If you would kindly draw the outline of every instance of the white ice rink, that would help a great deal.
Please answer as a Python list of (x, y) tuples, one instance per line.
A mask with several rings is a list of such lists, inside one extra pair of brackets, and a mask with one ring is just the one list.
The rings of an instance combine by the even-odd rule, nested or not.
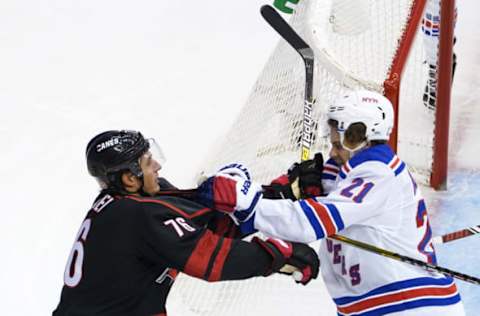
[[(193, 185), (193, 176), (208, 149), (229, 126), (243, 104), (278, 38), (259, 16), (259, 6), (272, 1), (262, 0), (226, 1), (216, 0), (199, 1), (157, 0), (5, 0), (0, 2), (0, 135), (1, 157), (0, 170), (2, 207), (0, 225), (0, 315), (49, 315), (58, 302), (63, 279), (64, 266), (76, 232), (97, 191), (96, 183), (87, 175), (84, 158), (85, 145), (94, 134), (109, 129), (138, 129), (160, 141), (169, 161), (161, 173), (182, 188)], [(480, 161), (478, 157), (480, 132), (480, 36), (479, 20), (480, 3), (475, 0), (463, 0), (458, 3), (457, 46), (458, 64), (453, 89), (448, 192), (426, 192), (434, 234), (438, 235), (480, 223)], [(479, 251), (480, 241), (477, 236), (437, 247), (440, 265), (480, 277)], [(480, 308), (480, 287), (458, 282), (468, 315), (477, 315)]]

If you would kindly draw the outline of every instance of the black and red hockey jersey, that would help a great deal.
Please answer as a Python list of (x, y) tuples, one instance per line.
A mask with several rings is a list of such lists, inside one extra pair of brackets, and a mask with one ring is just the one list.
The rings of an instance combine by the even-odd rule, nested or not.
[[(133, 195), (114, 195), (102, 191), (88, 213), (79, 231), (67, 263), (60, 303), (52, 315), (160, 315), (165, 312), (165, 302), (177, 270), (198, 278), (210, 281), (246, 279), (255, 276), (269, 275), (272, 259), (259, 245), (228, 237), (230, 221), (222, 220), (222, 215), (192, 201), (177, 197), (145, 197)], [(207, 225), (216, 226), (216, 231), (209, 229)]]

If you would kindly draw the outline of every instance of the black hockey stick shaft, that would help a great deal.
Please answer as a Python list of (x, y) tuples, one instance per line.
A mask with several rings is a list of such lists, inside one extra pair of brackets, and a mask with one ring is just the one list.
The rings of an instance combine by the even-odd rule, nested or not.
[(313, 97), (313, 84), (314, 62), (314, 54), (313, 50), (280, 15), (272, 6), (268, 5), (261, 6), (261, 14), (263, 17), (276, 31), (280, 35), (296, 50), (304, 61), (306, 77), (305, 78), (305, 90), (303, 114), (302, 146), (301, 161), (309, 160), (310, 156), (310, 151), (312, 143), (312, 113), (314, 100)]
[(435, 265), (416, 259), (406, 256), (402, 255), (355, 240), (353, 240), (347, 237), (339, 235), (333, 235), (328, 237), (348, 244), (367, 251), (386, 257), (422, 268), (428, 271), (433, 271), (441, 273), (460, 280), (478, 285), (480, 285), (480, 278), (475, 277), (439, 266)]

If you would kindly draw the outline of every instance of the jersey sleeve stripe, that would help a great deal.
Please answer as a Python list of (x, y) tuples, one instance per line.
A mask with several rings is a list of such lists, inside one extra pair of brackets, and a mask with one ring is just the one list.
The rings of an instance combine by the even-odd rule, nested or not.
[(338, 164), (336, 162), (333, 158), (329, 158), (325, 163), (325, 166), (328, 166), (326, 165), (333, 167), (338, 168)]
[(320, 222), (314, 212), (311, 208), (306, 202), (306, 200), (300, 200), (299, 202), (301, 207), (316, 235), (316, 239), (321, 239), (325, 237), (325, 233), (320, 223)]
[(352, 167), (350, 165), (348, 161), (345, 164), (344, 163), (340, 169), (340, 173), (339, 174), (342, 179), (345, 179), (347, 174), (351, 171)]
[(351, 305), (342, 307), (338, 306), (337, 308), (340, 313), (349, 314), (355, 313), (356, 316), (358, 313), (367, 312), (371, 313), (373, 312), (372, 308), (384, 308), (390, 305), (396, 305), (402, 302), (411, 303), (413, 299), (427, 299), (438, 298), (449, 299), (453, 295), (458, 295), (455, 284), (451, 284), (449, 287), (429, 287), (406, 290), (371, 298)]
[(394, 171), (395, 175), (396, 176), (397, 176), (404, 170), (406, 165), (405, 164), (404, 162), (401, 162), (400, 166)]
[(348, 161), (342, 166), (346, 173), (349, 173), (351, 170), (352, 169)]
[(347, 305), (353, 302), (357, 302), (366, 298), (390, 292), (394, 292), (400, 290), (417, 287), (428, 286), (450, 286), (453, 282), (453, 278), (449, 277), (440, 278), (424, 277), (419, 278), (409, 279), (405, 280), (391, 283), (374, 289), (362, 295), (357, 296), (353, 296), (334, 298), (334, 302), (338, 305)]
[(201, 278), (205, 278), (205, 274), (207, 270), (211, 257), (219, 241), (220, 237), (214, 234), (210, 231), (206, 230), (202, 237), (198, 241), (193, 251), (188, 259), (184, 269), (185, 273), (189, 274), (189, 275)]
[(337, 176), (335, 175), (333, 175), (328, 173), (324, 173), (321, 175), (321, 179), (328, 180), (335, 180)]
[(335, 166), (333, 166), (325, 165), (322, 172), (322, 179), (326, 179), (335, 180), (339, 172), (339, 168)]
[(315, 211), (318, 217), (325, 228), (325, 230), (327, 234), (327, 236), (329, 236), (336, 233), (336, 228), (332, 219), (327, 211), (327, 208), (321, 203), (315, 201), (311, 199), (308, 199), (307, 202)]
[(388, 164), (389, 168), (393, 170), (396, 177), (397, 176), (404, 170), (404, 169), (406, 165), (405, 164), (403, 161), (401, 161), (399, 157), (395, 155)]
[(382, 315), (388, 312), (401, 311), (424, 306), (429, 306), (448, 305), (457, 303), (460, 299), (457, 289), (451, 277), (437, 278), (425, 277), (400, 281), (385, 285), (370, 291), (368, 293), (358, 296), (351, 296), (335, 298), (334, 301), (337, 305), (339, 315)]
[(325, 171), (330, 172), (336, 174), (338, 173), (339, 169), (337, 166), (327, 165), (325, 165), (323, 169), (324, 173)]
[(208, 281), (219, 281), (221, 278), (222, 273), (225, 262), (227, 256), (230, 251), (232, 243), (232, 239), (226, 238), (225, 238), (221, 247), (215, 259), (213, 267), (209, 277), (208, 276)]
[(394, 156), (391, 162), (388, 164), (391, 169), (395, 169), (395, 168), (400, 161), (401, 160), (397, 157), (399, 156)]
[(338, 210), (334, 204), (328, 204), (328, 203), (324, 205), (328, 208), (331, 215), (332, 216), (337, 227), (337, 232), (343, 230), (345, 226), (345, 225), (341, 216)]
[(461, 301), (460, 295), (458, 294), (448, 297), (444, 298), (428, 298), (420, 299), (409, 301), (403, 301), (399, 303), (395, 304), (390, 304), (379, 308), (375, 308), (368, 311), (364, 313), (356, 314), (355, 315), (361, 316), (382, 315), (394, 313), (412, 309), (417, 309), (421, 307), (436, 306), (442, 306), (453, 305)]

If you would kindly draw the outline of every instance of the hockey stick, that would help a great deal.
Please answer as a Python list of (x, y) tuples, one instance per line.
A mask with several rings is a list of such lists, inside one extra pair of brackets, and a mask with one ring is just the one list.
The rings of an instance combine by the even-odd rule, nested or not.
[[(473, 235), (480, 234), (480, 225), (477, 225), (463, 229), (450, 233), (438, 236), (432, 238), (432, 243), (436, 245), (443, 244), (456, 240), (471, 236)], [(157, 195), (166, 195), (183, 197), (188, 198), (194, 196), (196, 193), (196, 189), (186, 189), (182, 190), (170, 190), (160, 191)], [(265, 185), (261, 186), (267, 190), (271, 186)]]
[[(335, 235), (328, 236), (328, 238), (340, 241), (355, 247), (386, 257), (399, 261), (423, 268), (428, 271), (434, 271), (474, 284), (480, 285), (480, 278), (475, 277), (439, 266), (406, 256), (395, 253), (391, 251), (387, 250), (340, 235)], [(437, 240), (437, 243), (443, 243), (480, 233), (480, 226), (476, 226), (441, 236), (434, 237), (432, 241)], [(160, 191), (157, 195), (163, 195), (178, 196), (188, 198), (194, 196), (196, 192), (196, 189), (188, 189), (184, 190), (172, 190)], [(281, 272), (292, 274), (295, 280), (300, 281), (303, 277), (302, 273), (292, 266), (287, 265), (282, 268)]]
[[(302, 141), (301, 161), (305, 161), (309, 159), (312, 139), (312, 110), (314, 101), (313, 98), (313, 82), (314, 60), (314, 54), (313, 50), (280, 15), (274, 8), (268, 5), (262, 6), (260, 11), (262, 16), (267, 22), (274, 29), (298, 52), (304, 62), (306, 75), (305, 78), (305, 89), (303, 115), (303, 125), (301, 143)], [(285, 273), (291, 273), (295, 280), (299, 281), (303, 278), (303, 274), (294, 267), (289, 265), (286, 265), (280, 270)], [(191, 190), (182, 190), (176, 194), (183, 196), (189, 196)]]
[(477, 225), (460, 230), (450, 233), (439, 236), (433, 237), (431, 241), (435, 244), (442, 244), (456, 240), (460, 239), (477, 234), (480, 234), (480, 225)]
[(347, 237), (338, 235), (333, 235), (328, 237), (348, 244), (367, 251), (386, 257), (422, 268), (428, 271), (433, 271), (437, 272), (442, 273), (451, 277), (459, 279), (473, 284), (480, 285), (480, 278), (475, 277), (455, 271), (439, 266), (435, 265), (416, 259), (406, 256), (395, 253), (384, 249), (373, 246), (359, 241), (353, 240)]
[(262, 16), (269, 24), (280, 35), (294, 48), (304, 61), (306, 77), (305, 78), (305, 89), (303, 113), (303, 125), (301, 142), (302, 144), (301, 161), (305, 161), (309, 159), (312, 140), (312, 110), (314, 101), (313, 96), (313, 83), (314, 61), (314, 54), (313, 50), (293, 29), (272, 6), (268, 5), (262, 6), (260, 11)]

